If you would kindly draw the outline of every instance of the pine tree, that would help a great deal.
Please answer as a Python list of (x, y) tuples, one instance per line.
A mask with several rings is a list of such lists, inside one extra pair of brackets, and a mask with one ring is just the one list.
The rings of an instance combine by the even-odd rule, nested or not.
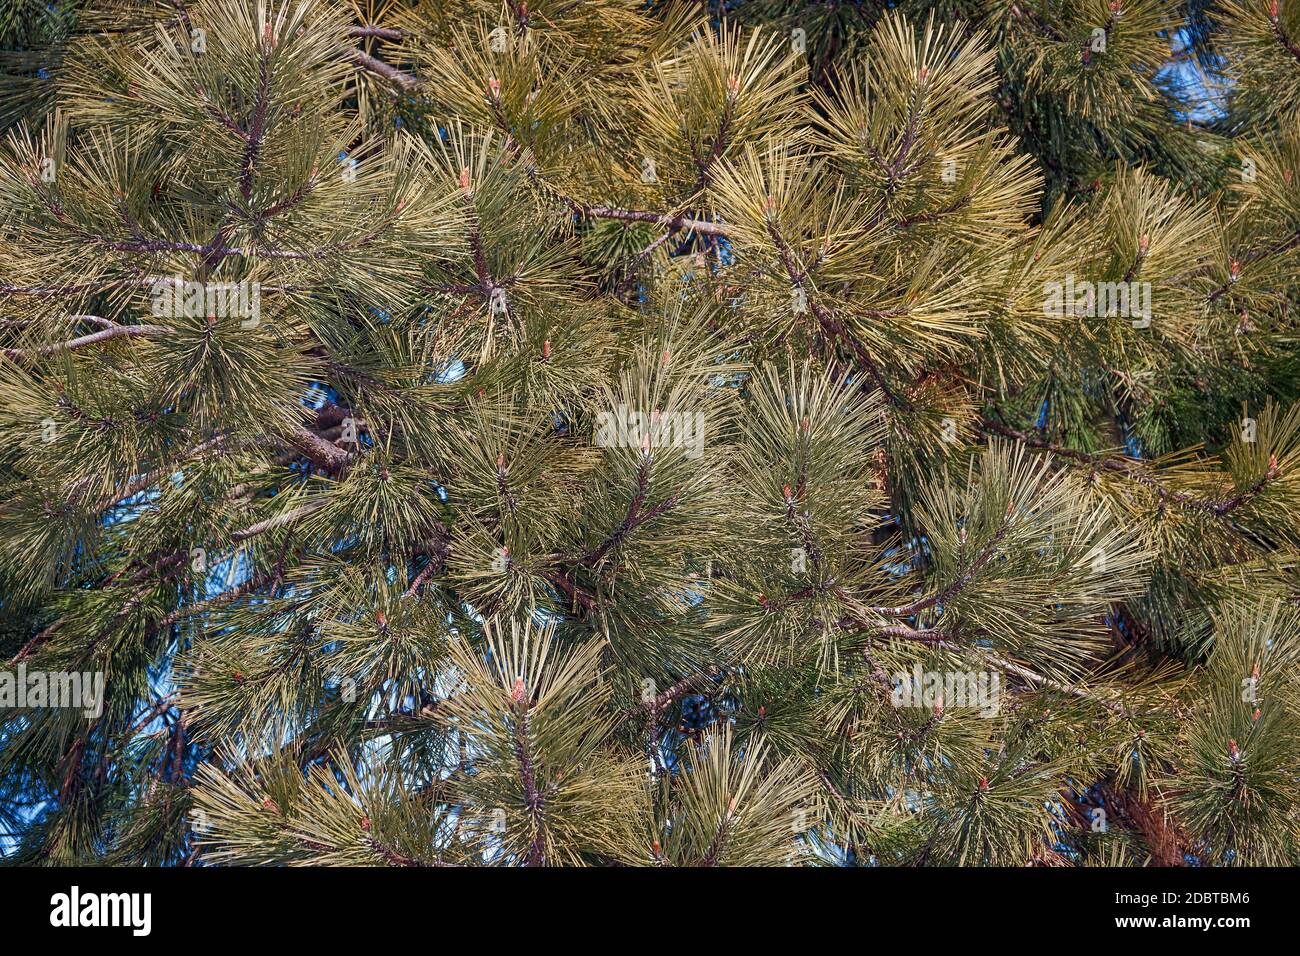
[[(545, 865), (1259, 865), (1300, 863), (1300, 386), (1292, 305), (1300, 285), (1300, 4), (1262, 0), (908, 0), (904, 3), (336, 0), (15, 0), (0, 13), (0, 823), (7, 861), (42, 864)], [(104, 694), (56, 694), (71, 674)]]

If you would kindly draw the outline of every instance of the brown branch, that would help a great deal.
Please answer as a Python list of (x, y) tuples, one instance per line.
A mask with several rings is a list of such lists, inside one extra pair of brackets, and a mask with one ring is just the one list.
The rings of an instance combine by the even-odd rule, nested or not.
[(904, 639), (932, 645), (946, 644), (954, 639), (954, 635), (931, 628), (915, 629), (905, 624), (900, 623), (878, 628), (875, 633), (883, 637)]
[(253, 112), (246, 138), (246, 146), (242, 159), (239, 186), (240, 193), (246, 201), (250, 199), (256, 167), (266, 129), (266, 124), (270, 103), (270, 82), (269, 59), (273, 42), (268, 39), (263, 41), (263, 50), (259, 61), (258, 88), (255, 96)]
[[(847, 345), (862, 365), (876, 386), (895, 406), (907, 404), (889, 385), (872, 355), (847, 328), (834, 311), (827, 308), (805, 292), (808, 306), (823, 329), (827, 334)], [(769, 212), (767, 219), (768, 233), (776, 248), (783, 267), (792, 286), (803, 289), (806, 270), (802, 270), (795, 258), (793, 251), (777, 229), (776, 222)]]
[(366, 38), (375, 38), (387, 41), (398, 42), (413, 34), (399, 28), (387, 28), (374, 25), (355, 25), (350, 27), (348, 31), (351, 36)]
[(196, 84), (195, 90), (203, 100), (208, 111), (221, 125), (244, 141), (248, 142), (248, 133), (240, 127), (230, 115), (223, 110), (210, 98), (206, 89), (202, 84)]
[(415, 577), (403, 595), (404, 599), (414, 596), (429, 578), (436, 574), (440, 573), (450, 552), (450, 533), (446, 526), (440, 524), (438, 528), (438, 534), (434, 548), (434, 552), (426, 565)]
[(234, 542), (241, 542), (261, 534), (290, 524), (300, 518), (313, 513), (325, 506), (322, 502), (302, 505), (287, 512), (257, 523), (249, 527), (232, 533), (229, 539)]
[(983, 430), (1017, 440), (1026, 445), (1046, 451), (1056, 456), (1126, 477), (1151, 490), (1163, 502), (1174, 504), (1188, 510), (1207, 512), (1222, 517), (1256, 497), (1268, 484), (1280, 475), (1280, 468), (1272, 461), (1266, 472), (1249, 487), (1227, 498), (1217, 501), (1201, 499), (1187, 493), (1169, 489), (1141, 470), (1139, 465), (1125, 459), (1094, 455), (1056, 444), (987, 418), (980, 418), (980, 426)]
[(374, 56), (358, 48), (347, 46), (342, 46), (341, 51), (346, 58), (356, 65), (367, 71), (383, 77), (399, 86), (404, 90), (411, 91), (421, 85), (421, 81), (412, 75), (403, 72)]
[(1239, 280), (1241, 268), (1246, 265), (1251, 265), (1263, 259), (1289, 251), (1300, 245), (1300, 228), (1291, 235), (1276, 241), (1269, 247), (1251, 252), (1234, 261), (1233, 268), (1228, 282), (1222, 284), (1214, 289), (1207, 298), (1207, 304), (1212, 304), (1224, 295)]
[(452, 865), (440, 861), (436, 862), (430, 862), (422, 861), (412, 857), (401, 854), (372, 836), (366, 836), (366, 844), (392, 866), (425, 868)]
[(1021, 678), (1031, 684), (1095, 703), (1118, 716), (1125, 716), (1125, 711), (1120, 705), (1099, 695), (1094, 691), (1050, 679), (1027, 669), (992, 652), (982, 649), (975, 649), (987, 661), (997, 667)]
[(1107, 806), (1116, 810), (1120, 820), (1140, 834), (1150, 853), (1152, 865), (1163, 867), (1181, 867), (1186, 865), (1184, 857), (1191, 842), (1166, 809), (1154, 800), (1142, 797), (1132, 791), (1119, 788), (1111, 784), (1104, 784), (1099, 788)]
[(516, 702), (517, 714), (514, 748), (525, 796), (525, 803), (533, 817), (537, 832), (531, 842), (526, 860), (527, 866), (541, 866), (545, 862), (542, 837), (543, 827), (542, 811), (545, 804), (543, 796), (537, 785), (536, 772), (528, 746), (530, 719), (528, 711), (529, 701), (525, 698)]
[(718, 829), (703, 857), (698, 865), (702, 867), (714, 867), (721, 855), (730, 834), (733, 811), (729, 807), (724, 816), (720, 819)]
[(300, 425), (294, 425), (288, 438), (292, 445), (299, 450), (317, 466), (333, 471), (343, 468), (351, 459), (351, 454), (341, 449)]
[(704, 235), (725, 237), (729, 235), (728, 226), (719, 222), (689, 218), (682, 214), (664, 214), (648, 211), (631, 210), (605, 206), (587, 206), (572, 201), (571, 207), (584, 218), (608, 219), (621, 221), (650, 223), (667, 228), (670, 233), (685, 230)]
[(27, 359), (57, 353), (64, 350), (73, 350), (120, 337), (146, 336), (163, 334), (173, 331), (170, 327), (157, 325), (119, 325), (115, 324), (98, 332), (78, 337), (64, 342), (27, 349), (5, 349), (4, 354), (12, 360)]
[(1269, 14), (1269, 19), (1275, 36), (1278, 41), (1296, 61), (1300, 63), (1300, 46), (1293, 41), (1282, 26), (1275, 7)]
[(1067, 39), (1057, 28), (1041, 18), (1033, 9), (1022, 10), (1019, 3), (1013, 3), (1009, 9), (1010, 16), (1017, 20), (1026, 20), (1039, 29), (1044, 36), (1059, 42)]
[(615, 530), (608, 535), (600, 545), (590, 550), (577, 559), (578, 564), (590, 567), (599, 563), (609, 551), (618, 545), (632, 532), (642, 525), (668, 512), (678, 504), (681, 494), (680, 490), (647, 510), (641, 511), (647, 491), (649, 472), (648, 460), (643, 460), (638, 470), (637, 488), (629, 504), (625, 518)]
[(869, 607), (870, 612), (888, 617), (899, 618), (910, 617), (924, 610), (946, 601), (961, 591), (974, 579), (978, 572), (995, 554), (999, 545), (1009, 529), (1011, 516), (1014, 512), (1014, 505), (1009, 503), (1007, 516), (987, 544), (983, 546), (962, 575), (939, 591), (929, 596), (921, 598), (909, 604), (893, 607)]
[(573, 603), (577, 604), (588, 614), (596, 608), (595, 598), (585, 590), (577, 586), (563, 571), (555, 570), (545, 574), (543, 578), (553, 585)]

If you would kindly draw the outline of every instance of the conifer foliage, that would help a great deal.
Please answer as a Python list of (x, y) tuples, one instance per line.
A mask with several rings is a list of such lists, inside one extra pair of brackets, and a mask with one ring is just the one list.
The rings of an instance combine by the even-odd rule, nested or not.
[(0, 827), (6, 861), (32, 864), (551, 865), (1256, 865), (1300, 863), (1300, 383), (1293, 312), (1300, 272), (1300, 3), (1284, 0), (913, 0), (873, 3), (418, 0), (10, 0), (0, 12)]

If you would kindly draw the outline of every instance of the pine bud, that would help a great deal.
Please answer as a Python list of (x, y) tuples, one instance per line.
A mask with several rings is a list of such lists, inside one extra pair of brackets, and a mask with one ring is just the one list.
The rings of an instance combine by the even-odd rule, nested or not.
[(989, 783), (987, 777), (981, 777), (979, 781), (979, 789), (982, 791), (987, 791), (989, 788)]
[(765, 706), (760, 705), (758, 709), (758, 717), (760, 721), (765, 720)]
[(1236, 282), (1239, 276), (1240, 267), (1240, 263), (1235, 259), (1230, 262), (1230, 281)]
[(469, 166), (464, 166), (460, 174), (459, 185), (463, 192), (468, 196), (470, 192), (470, 175)]
[(661, 845), (659, 840), (655, 839), (652, 843), (652, 850), (653, 854), (657, 859), (661, 854)]
[(1112, 14), (1118, 16), (1122, 5), (1122, 0), (1110, 0), (1108, 7)]
[(739, 81), (735, 77), (729, 78), (727, 87), (729, 95), (734, 98), (739, 95), (740, 87)]
[(925, 82), (928, 76), (928, 68), (923, 66), (918, 71), (918, 82), (923, 83)]
[(1139, 240), (1139, 253), (1144, 256), (1147, 252), (1149, 247), (1149, 234), (1143, 233)]
[(1239, 756), (1239, 750), (1238, 745), (1235, 739), (1230, 738), (1228, 742), (1228, 748), (1230, 759), (1237, 760)]
[(757, 601), (761, 606), (766, 607), (768, 603), (768, 599), (764, 593), (759, 593), (757, 596)]
[(1261, 710), (1258, 708), (1256, 708), (1253, 713), (1252, 717), (1252, 721), (1258, 721), (1261, 716)]
[(1278, 0), (1272, 0), (1269, 13), (1270, 20), (1276, 24), (1279, 17), (1279, 5)]
[(786, 483), (783, 487), (783, 492), (785, 500), (789, 501), (793, 498), (793, 493), (790, 485)]
[(500, 88), (500, 83), (498, 79), (494, 77), (489, 79), (489, 88), (493, 98), (499, 98)]
[(524, 703), (527, 695), (526, 692), (525, 682), (522, 676), (518, 676), (514, 682), (510, 694), (512, 701), (517, 705)]
[(235, 671), (232, 676), (236, 683), (242, 683), (245, 679), (243, 672)]
[(371, 832), (371, 822), (369, 816), (363, 816), (361, 820), (361, 825), (362, 829), (366, 832)]
[(504, 453), (499, 453), (497, 457), (496, 464), (498, 471), (505, 471), (505, 458)]
[(280, 809), (276, 801), (272, 798), (268, 796), (264, 800), (262, 804), (263, 808), (275, 812), (279, 812)]
[(386, 614), (381, 610), (377, 610), (375, 613), (375, 618), (379, 628), (384, 630), (386, 627)]
[(1260, 676), (1260, 668), (1257, 662), (1252, 666), (1252, 671), (1251, 675), (1254, 679), (1258, 680)]
[(547, 338), (542, 345), (542, 359), (545, 361), (550, 359), (552, 348), (551, 341)]

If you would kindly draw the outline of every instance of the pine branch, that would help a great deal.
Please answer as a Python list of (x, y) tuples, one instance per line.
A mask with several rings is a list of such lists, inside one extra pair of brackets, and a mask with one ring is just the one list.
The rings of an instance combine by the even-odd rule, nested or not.
[(678, 504), (681, 494), (680, 490), (659, 503), (643, 511), (650, 473), (650, 456), (644, 453), (637, 474), (637, 485), (623, 522), (598, 545), (577, 558), (575, 563), (589, 567), (598, 565), (608, 552), (617, 546), (630, 534), (642, 525), (669, 512)]
[(145, 336), (165, 334), (173, 331), (170, 327), (155, 325), (123, 325), (113, 324), (108, 328), (63, 342), (30, 349), (5, 349), (4, 354), (12, 360), (24, 360), (68, 350), (73, 350), (121, 337)]
[(701, 235), (725, 237), (729, 235), (727, 226), (720, 222), (690, 218), (682, 214), (664, 214), (646, 211), (630, 210), (607, 206), (586, 206), (573, 201), (572, 206), (577, 213), (584, 218), (591, 218), (650, 223), (665, 228), (670, 235), (683, 230)]
[(536, 831), (530, 844), (526, 860), (527, 866), (542, 866), (545, 862), (543, 829), (545, 825), (543, 815), (545, 800), (537, 784), (535, 768), (529, 746), (530, 715), (528, 698), (524, 696), (515, 701), (516, 712), (514, 750), (524, 791), (525, 805), (533, 818)]
[(1207, 512), (1221, 518), (1257, 497), (1270, 483), (1280, 477), (1281, 472), (1275, 461), (1271, 463), (1266, 472), (1246, 489), (1221, 500), (1203, 500), (1189, 494), (1169, 489), (1142, 471), (1139, 465), (1127, 460), (1093, 455), (1055, 444), (987, 418), (980, 418), (980, 424), (983, 429), (1018, 441), (1029, 446), (1047, 451), (1061, 458), (1085, 464), (1094, 469), (1100, 469), (1126, 477), (1149, 489), (1163, 502), (1177, 505), (1188, 510)]
[(1108, 807), (1113, 807), (1122, 821), (1127, 823), (1141, 835), (1151, 856), (1152, 864), (1163, 867), (1186, 867), (1185, 855), (1190, 851), (1189, 841), (1168, 812), (1157, 802), (1111, 784), (1104, 784), (1100, 789)]
[(369, 24), (350, 26), (349, 31), (350, 35), (363, 38), (376, 38), (387, 41), (398, 42), (411, 36), (407, 31), (397, 28), (387, 28)]
[(291, 443), (316, 465), (331, 471), (339, 471), (351, 461), (352, 455), (300, 425), (294, 425), (289, 436)]
[(1300, 46), (1293, 41), (1282, 25), (1277, 10), (1277, 5), (1275, 2), (1268, 15), (1274, 35), (1278, 41), (1296, 61), (1300, 63)]
[(416, 77), (401, 71), (373, 55), (355, 47), (344, 46), (340, 48), (343, 57), (364, 70), (384, 78), (400, 87), (405, 91), (410, 92), (420, 87), (421, 81)]
[[(848, 330), (835, 313), (807, 294), (805, 289), (807, 304), (827, 334), (847, 345), (863, 366), (874, 383), (893, 405), (903, 406), (907, 404), (888, 384), (880, 368), (866, 348)], [(791, 249), (780, 234), (774, 218), (770, 214), (770, 205), (767, 220), (768, 233), (776, 248), (783, 267), (792, 286), (803, 289), (803, 273)]]
[(1014, 511), (1014, 503), (1009, 502), (1006, 515), (995, 533), (970, 562), (965, 571), (955, 580), (937, 592), (908, 604), (895, 607), (868, 607), (869, 612), (887, 617), (898, 618), (911, 617), (925, 610), (948, 601), (973, 581), (981, 568), (995, 556), (1010, 527), (1010, 521)]

